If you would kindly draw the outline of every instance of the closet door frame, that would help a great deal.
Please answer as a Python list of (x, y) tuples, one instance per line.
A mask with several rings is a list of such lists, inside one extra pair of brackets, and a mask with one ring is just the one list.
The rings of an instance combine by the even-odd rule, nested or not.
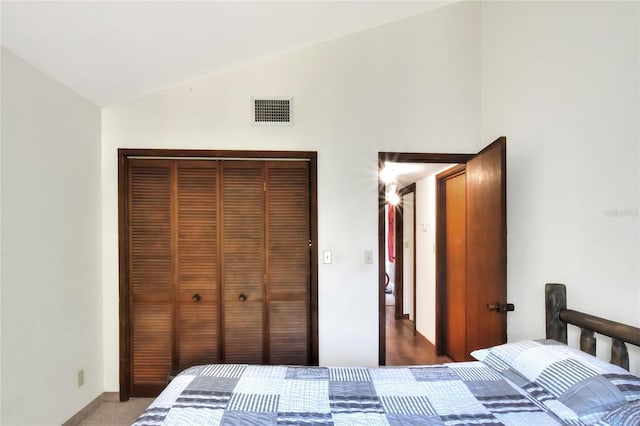
[(129, 255), (129, 231), (128, 226), (129, 208), (129, 193), (128, 170), (130, 160), (135, 158), (156, 159), (209, 159), (228, 160), (232, 159), (253, 160), (302, 160), (309, 161), (310, 239), (310, 304), (309, 309), (310, 337), (309, 345), (310, 365), (318, 365), (318, 253), (317, 242), (318, 238), (317, 223), (317, 152), (311, 151), (246, 151), (224, 150), (185, 150), (163, 149), (132, 149), (120, 148), (118, 152), (118, 215), (119, 227), (118, 231), (119, 257), (119, 321), (120, 337), (119, 341), (120, 351), (119, 363), (120, 377), (120, 401), (129, 400), (131, 387), (131, 350), (130, 346), (131, 332), (131, 313), (129, 308), (130, 286)]

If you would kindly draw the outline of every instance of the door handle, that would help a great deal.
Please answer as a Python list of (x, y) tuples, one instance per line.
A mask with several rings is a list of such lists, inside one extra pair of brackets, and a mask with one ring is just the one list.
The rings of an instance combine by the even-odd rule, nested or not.
[(248, 297), (247, 296), (245, 293), (241, 293), (239, 296), (239, 300), (242, 302), (246, 301)]
[(201, 299), (201, 298), (200, 294), (197, 293), (192, 296), (192, 300), (195, 302), (199, 302)]
[(503, 313), (510, 312), (515, 310), (515, 308), (514, 304), (510, 303), (497, 303), (493, 304), (488, 304), (486, 305), (488, 310), (491, 311), (499, 312)]

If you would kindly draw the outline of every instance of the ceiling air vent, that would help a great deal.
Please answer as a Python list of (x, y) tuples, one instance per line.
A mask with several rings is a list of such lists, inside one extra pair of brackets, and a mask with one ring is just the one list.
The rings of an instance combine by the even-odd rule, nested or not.
[(293, 125), (291, 108), (292, 104), (292, 98), (271, 98), (252, 98), (252, 104), (253, 108), (252, 120), (253, 124), (260, 125)]

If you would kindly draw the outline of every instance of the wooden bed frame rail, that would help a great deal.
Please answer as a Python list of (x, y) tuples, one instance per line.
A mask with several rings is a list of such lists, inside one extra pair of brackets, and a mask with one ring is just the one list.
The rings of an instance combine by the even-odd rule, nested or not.
[(567, 309), (566, 285), (562, 284), (550, 283), (545, 285), (546, 317), (546, 337), (567, 344), (567, 324), (575, 325), (581, 328), (580, 346), (581, 350), (595, 356), (596, 352), (596, 341), (594, 332), (611, 337), (612, 341), (611, 352), (611, 363), (629, 370), (629, 358), (626, 343), (640, 346), (640, 328), (635, 327), (572, 310)]

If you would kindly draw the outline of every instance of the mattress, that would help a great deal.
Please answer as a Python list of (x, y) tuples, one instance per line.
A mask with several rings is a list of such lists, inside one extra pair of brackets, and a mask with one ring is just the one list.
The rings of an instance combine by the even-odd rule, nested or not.
[(174, 378), (170, 384), (140, 417), (134, 425), (368, 425), (513, 425), (534, 424), (538, 426), (556, 425), (561, 422), (541, 404), (506, 378), (481, 362), (465, 362), (429, 366), (358, 368), (242, 365), (206, 365), (189, 368)]
[(416, 425), (583, 425), (638, 426), (640, 419), (640, 378), (621, 368), (552, 340), (540, 339), (505, 344), (471, 352), (478, 361), (422, 366), (388, 367), (323, 367), (220, 364), (194, 366), (178, 374), (137, 420), (135, 425), (331, 425), (395, 426)]

